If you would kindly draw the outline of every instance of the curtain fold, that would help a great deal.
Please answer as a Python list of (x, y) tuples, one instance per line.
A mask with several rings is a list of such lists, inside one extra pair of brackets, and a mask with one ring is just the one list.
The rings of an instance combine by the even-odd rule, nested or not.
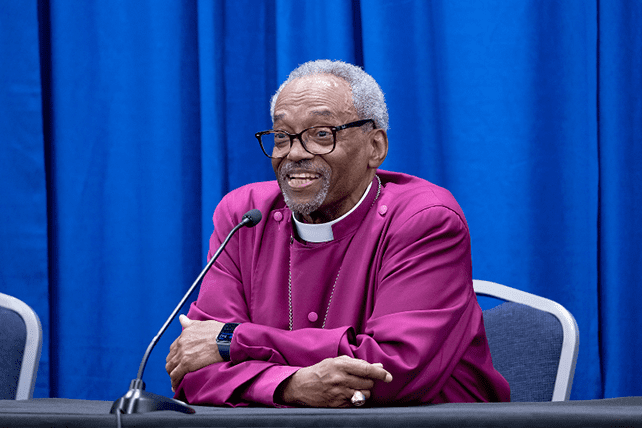
[[(498, 282), (551, 298), (572, 311), (580, 327), (581, 342), (572, 399), (584, 399), (642, 394), (642, 371), (638, 364), (642, 335), (636, 328), (638, 280), (642, 273), (642, 168), (642, 2), (621, 0), (593, 1), (407, 0), (256, 1), (252, 0), (135, 1), (0, 0), (0, 219), (0, 291), (22, 298), (40, 314), (45, 337), (35, 396), (114, 400), (125, 392), (148, 344), (204, 265), (214, 207), (225, 193), (246, 183), (274, 178), (270, 162), (262, 153), (253, 133), (270, 128), (269, 102), (278, 85), (299, 63), (318, 58), (340, 59), (363, 66), (383, 86), (390, 112), (390, 152), (382, 168), (415, 174), (450, 189), (463, 207), (471, 229), (474, 277)], [(153, 353), (144, 376), (148, 391), (171, 395), (164, 359), (181, 326), (174, 322)]]
[(642, 107), (642, 3), (599, 1), (598, 69), (599, 107), (599, 160), (600, 170), (599, 193), (600, 198), (599, 211), (599, 270), (600, 332), (604, 381), (604, 394), (609, 397), (639, 394), (642, 376), (639, 366), (642, 351), (640, 345), (642, 337), (637, 326), (636, 315), (640, 293), (638, 283), (642, 275), (642, 217), (639, 213), (642, 203)]
[(45, 176), (45, 157), (43, 139), (43, 118), (39, 52), (38, 8), (36, 1), (19, 3), (3, 1), (0, 5), (0, 201), (0, 292), (14, 296), (25, 302), (38, 314), (44, 331), (43, 348), (34, 395), (49, 396), (49, 374), (50, 362), (48, 336), (50, 304), (48, 273), (49, 264), (48, 260), (47, 191)]

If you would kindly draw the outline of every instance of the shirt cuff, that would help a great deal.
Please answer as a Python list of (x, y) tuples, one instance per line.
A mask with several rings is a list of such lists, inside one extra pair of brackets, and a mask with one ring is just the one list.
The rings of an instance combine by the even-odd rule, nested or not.
[(261, 404), (272, 407), (288, 407), (275, 402), (274, 394), (280, 384), (301, 368), (299, 367), (276, 365), (265, 370), (252, 381), (250, 385), (246, 388), (242, 394), (242, 399), (248, 402)]

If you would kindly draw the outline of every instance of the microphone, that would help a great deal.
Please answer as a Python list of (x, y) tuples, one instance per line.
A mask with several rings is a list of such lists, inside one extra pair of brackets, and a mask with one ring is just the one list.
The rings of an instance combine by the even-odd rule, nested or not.
[(126, 394), (113, 403), (110, 412), (111, 414), (118, 413), (130, 414), (137, 413), (142, 413), (159, 410), (169, 410), (192, 414), (196, 411), (179, 400), (151, 393), (145, 390), (145, 384), (142, 379), (144, 370), (152, 350), (177, 314), (221, 253), (235, 232), (244, 227), (254, 227), (261, 221), (262, 215), (258, 209), (252, 209), (243, 215), (241, 222), (233, 228), (224, 241), (191, 286), (149, 345), (140, 364), (137, 377), (131, 381), (129, 389)]
[(260, 210), (256, 209), (252, 209), (243, 215), (243, 219), (241, 223), (248, 227), (253, 227), (255, 226), (261, 221), (262, 217)]

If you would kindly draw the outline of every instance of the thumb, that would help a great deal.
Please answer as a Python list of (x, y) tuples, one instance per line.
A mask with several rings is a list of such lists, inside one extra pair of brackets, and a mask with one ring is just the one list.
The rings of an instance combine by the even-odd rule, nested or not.
[(193, 321), (189, 319), (186, 315), (181, 314), (179, 317), (179, 320), (183, 328), (185, 328), (192, 324)]

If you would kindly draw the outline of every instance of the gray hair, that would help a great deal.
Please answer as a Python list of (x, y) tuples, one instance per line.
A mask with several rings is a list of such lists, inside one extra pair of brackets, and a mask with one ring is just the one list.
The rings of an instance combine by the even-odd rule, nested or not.
[(273, 121), (276, 101), (283, 88), (293, 80), (301, 77), (322, 74), (330, 74), (343, 79), (351, 86), (352, 100), (360, 119), (373, 119), (377, 128), (388, 130), (388, 112), (383, 93), (380, 87), (373, 77), (357, 66), (340, 61), (317, 60), (304, 63), (291, 72), (287, 79), (283, 82), (271, 99), (270, 113)]

